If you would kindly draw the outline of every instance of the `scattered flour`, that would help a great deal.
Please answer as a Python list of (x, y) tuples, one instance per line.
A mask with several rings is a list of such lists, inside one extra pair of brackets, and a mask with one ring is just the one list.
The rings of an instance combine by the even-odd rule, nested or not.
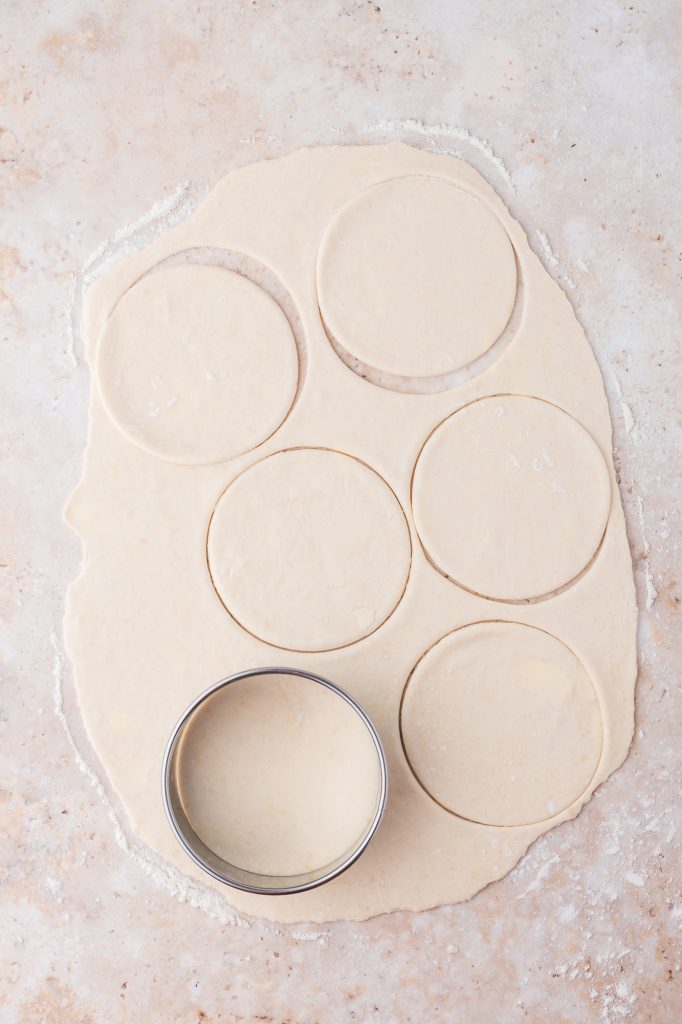
[[(510, 171), (501, 158), (497, 156), (489, 142), (472, 134), (468, 129), (442, 123), (434, 125), (428, 125), (415, 119), (406, 119), (402, 120), (385, 120), (367, 125), (362, 129), (365, 134), (376, 132), (402, 133), (411, 132), (432, 143), (442, 140), (455, 139), (466, 143), (486, 156), (489, 161), (514, 193), (515, 188)], [(453, 155), (462, 156), (458, 152)]]
[(646, 590), (646, 610), (651, 611), (658, 596), (658, 592), (655, 587), (652, 573), (651, 573), (649, 556), (650, 550), (650, 546), (646, 532), (644, 517), (644, 510), (642, 497), (638, 494), (636, 499), (644, 554), (641, 563), (644, 571), (644, 575)]
[(532, 882), (521, 893), (516, 896), (517, 901), (523, 899), (539, 888), (542, 882), (549, 874), (553, 865), (559, 862), (561, 858), (557, 855), (554, 855), (541, 866)]
[(628, 436), (635, 426), (634, 416), (631, 408), (629, 404), (622, 402), (621, 406), (626, 433)]
[(61, 881), (51, 876), (46, 876), (45, 880), (45, 884), (55, 899), (58, 904), (63, 903), (63, 893)]
[(654, 584), (653, 575), (650, 571), (649, 566), (649, 561), (646, 559), (645, 564), (646, 607), (648, 611), (651, 611), (658, 596), (658, 592)]
[(624, 401), (622, 387), (619, 379), (612, 367), (610, 367), (610, 375), (619, 401), (622, 418), (627, 437), (632, 433), (633, 429), (636, 430), (636, 422), (630, 405)]
[(552, 249), (547, 234), (538, 230), (536, 233), (547, 262), (550, 267), (557, 268), (559, 264), (559, 259), (555, 252)]
[(289, 937), (301, 942), (315, 942), (324, 947), (328, 944), (329, 931), (323, 932), (306, 932), (292, 931), (288, 933)]
[(545, 262), (548, 269), (552, 275), (560, 281), (571, 290), (575, 290), (577, 286), (575, 280), (567, 273), (560, 270), (560, 258), (552, 248), (546, 233), (538, 230), (536, 233)]
[(280, 138), (275, 135), (268, 135), (263, 137), (255, 136), (240, 138), (239, 142), (244, 145), (271, 144), (279, 142)]
[(83, 295), (88, 286), (124, 256), (141, 248), (148, 242), (150, 232), (157, 233), (169, 228), (187, 216), (197, 199), (192, 195), (191, 182), (188, 180), (179, 184), (171, 194), (161, 198), (136, 221), (117, 230), (110, 238), (106, 239), (92, 252), (78, 273), (72, 276), (65, 316), (67, 326), (64, 356), (71, 368), (78, 368), (79, 360), (77, 353)]

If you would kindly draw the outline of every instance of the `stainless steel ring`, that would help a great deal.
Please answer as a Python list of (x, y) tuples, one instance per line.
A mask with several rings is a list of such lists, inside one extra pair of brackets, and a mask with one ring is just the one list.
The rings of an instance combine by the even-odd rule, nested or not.
[[(214, 878), (234, 888), (247, 892), (265, 895), (289, 895), (313, 889), (333, 879), (349, 868), (361, 855), (375, 834), (384, 812), (387, 796), (387, 767), (385, 754), (374, 724), (357, 702), (345, 691), (327, 679), (309, 672), (283, 667), (267, 667), (246, 670), (222, 679), (201, 693), (184, 712), (173, 729), (166, 748), (163, 760), (162, 783), (163, 802), (170, 825), (181, 846), (196, 864)], [(178, 782), (178, 758), (181, 739), (192, 718), (203, 703), (221, 689), (239, 680), (270, 674), (277, 675), (283, 674), (313, 681), (329, 689), (351, 706), (361, 719), (369, 732), (376, 749), (380, 772), (380, 785), (375, 811), (365, 830), (354, 845), (331, 863), (311, 872), (288, 876), (266, 875), (240, 868), (222, 859), (204, 844), (192, 827), (183, 807)]]

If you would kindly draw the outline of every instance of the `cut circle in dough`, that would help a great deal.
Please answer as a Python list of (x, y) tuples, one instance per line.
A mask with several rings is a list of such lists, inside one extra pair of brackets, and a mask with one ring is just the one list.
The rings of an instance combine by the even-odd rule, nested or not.
[(242, 275), (218, 267), (186, 264), (153, 272), (140, 279), (121, 297), (106, 323), (97, 350), (97, 374), (100, 391), (108, 411), (120, 431), (135, 445), (167, 461), (185, 464), (206, 464), (222, 461), (251, 450), (269, 437), (284, 422), (294, 400), (298, 379), (298, 357), (291, 327), (281, 308), (265, 291)]
[(516, 260), (509, 236), (495, 214), (482, 200), (446, 181), (430, 177), (411, 176), (382, 182), (356, 195), (334, 216), (323, 236), (317, 263), (318, 302), (327, 331), (349, 354), (378, 370), (408, 377), (431, 377), (465, 367), (488, 350), (502, 333), (511, 316), (517, 289)]
[(351, 849), (363, 834), (376, 811), (380, 787), (380, 764), (371, 734), (353, 707), (331, 690), (311, 680), (286, 674), (267, 674), (234, 681), (211, 696), (190, 721), (181, 742), (178, 761), (179, 788), (184, 810), (195, 832), (210, 849), (231, 864), (249, 871), (278, 876), (295, 875), (323, 868)]
[(573, 417), (546, 401), (525, 396), (505, 395), (482, 398), (457, 411), (435, 429), (424, 445), (414, 471), (412, 502), (416, 528), (427, 557), (442, 574), (474, 593), (500, 601), (521, 601), (543, 597), (567, 585), (586, 568), (599, 548), (609, 516), (611, 493), (607, 464), (590, 434)]
[(411, 541), (404, 513), (393, 491), (378, 474), (354, 457), (327, 449), (299, 448), (275, 453), (246, 470), (225, 489), (215, 508), (208, 531), (207, 552), (209, 571), (218, 596), (236, 621), (255, 636), (274, 646), (299, 651), (324, 651), (346, 646), (371, 634), (392, 614), (404, 592), (411, 564)]
[(540, 629), (510, 622), (487, 622), (468, 625), (444, 637), (421, 658), (410, 677), (403, 696), (400, 725), (405, 753), (415, 777), (425, 791), (445, 809), (461, 817), (484, 825), (519, 826), (544, 821), (565, 810), (582, 795), (596, 772), (602, 749), (602, 717), (596, 692), (581, 662), (562, 642)]

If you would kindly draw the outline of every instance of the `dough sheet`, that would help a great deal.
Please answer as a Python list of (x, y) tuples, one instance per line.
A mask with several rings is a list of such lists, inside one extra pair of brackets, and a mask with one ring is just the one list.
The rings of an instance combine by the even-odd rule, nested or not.
[[(121, 261), (88, 289), (83, 327), (93, 379), (84, 472), (65, 513), (85, 545), (82, 572), (69, 590), (65, 631), (87, 733), (139, 837), (181, 872), (219, 890), (239, 911), (283, 922), (359, 919), (401, 908), (418, 910), (465, 899), (510, 870), (537, 836), (577, 814), (599, 784), (625, 759), (632, 734), (636, 654), (636, 606), (630, 554), (612, 459), (610, 417), (597, 362), (566, 297), (529, 247), (525, 234), (486, 181), (464, 161), (399, 145), (308, 149), (231, 171), (188, 220)], [(327, 677), (353, 694), (374, 721), (387, 753), (389, 795), (384, 821), (364, 854), (348, 872), (310, 893), (274, 898), (235, 892), (206, 877), (184, 854), (166, 822), (160, 794), (161, 757), (174, 722), (200, 691), (229, 673), (270, 664), (301, 668)], [(263, 769), (277, 769), (277, 743), (269, 766), (267, 735), (278, 723), (263, 700), (258, 773), (248, 776), (248, 749), (242, 746), (244, 804), (263, 787)], [(230, 270), (237, 256), (266, 267), (296, 312), (297, 330), (264, 285)], [(320, 792), (302, 787), (299, 822), (310, 824)], [(281, 826), (256, 841), (263, 864), (271, 864)], [(322, 829), (334, 846), (334, 828), (343, 833), (344, 811)], [(208, 757), (217, 736), (208, 734), (194, 753)], [(339, 735), (338, 757), (354, 748), (352, 737)], [(301, 848), (279, 850), (294, 861)]]

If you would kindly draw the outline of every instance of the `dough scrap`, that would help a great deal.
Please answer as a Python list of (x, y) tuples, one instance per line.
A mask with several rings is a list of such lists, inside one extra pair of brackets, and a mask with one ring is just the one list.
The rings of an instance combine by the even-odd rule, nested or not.
[(598, 698), (584, 667), (567, 647), (543, 631), (508, 622), (471, 624), (443, 638), (418, 662), (406, 688), (401, 709), (401, 732), (406, 753), (417, 779), (434, 800), (453, 813), (486, 825), (516, 826), (549, 820), (574, 802), (587, 787), (596, 770), (602, 750), (602, 725)]
[(377, 369), (408, 377), (432, 377), (463, 367), (482, 355), (498, 339), (510, 317), (516, 294), (517, 273), (513, 249), (502, 224), (484, 202), (440, 179), (421, 177), (405, 177), (383, 182), (355, 196), (334, 216), (323, 237), (318, 258), (318, 295), (323, 318), (331, 334), (350, 354)]
[[(636, 663), (636, 608), (631, 559), (612, 460), (611, 421), (597, 362), (567, 299), (529, 247), (524, 233), (483, 178), (463, 161), (399, 145), (308, 149), (232, 171), (187, 221), (121, 261), (91, 287), (86, 298), (84, 332), (88, 362), (94, 369), (108, 329), (163, 271), (153, 269), (187, 249), (241, 253), (267, 269), (284, 285), (297, 315), (306, 363), (301, 390), (288, 413), (297, 371), (293, 343), (274, 310), (273, 360), (256, 360), (252, 386), (235, 396), (236, 407), (213, 406), (221, 434), (205, 439), (207, 383), (200, 386), (200, 406), (157, 456), (114, 421), (97, 388), (93, 389), (84, 475), (69, 503), (67, 517), (84, 541), (83, 572), (69, 589), (65, 633), (86, 730), (136, 834), (183, 877), (218, 891), (241, 912), (284, 922), (360, 919), (401, 908), (417, 910), (466, 899), (510, 870), (537, 836), (576, 815), (595, 789), (626, 757), (632, 733)], [(160, 793), (161, 758), (171, 729), (186, 707), (210, 684), (242, 669), (276, 664), (307, 670), (335, 681), (361, 704), (375, 723), (388, 758), (388, 801), (384, 818), (369, 846), (349, 871), (314, 891), (289, 897), (256, 896), (228, 889), (201, 872), (179, 846), (165, 818)], [(434, 394), (401, 393), (376, 386), (344, 364), (325, 335), (315, 283), (320, 246), (338, 217), (364, 203), (371, 190), (400, 179), (438, 181), (445, 193), (469, 196), (468, 208), (489, 210), (494, 227), (486, 237), (484, 271), (502, 260), (502, 292), (471, 290), (477, 301), (464, 319), (487, 321), (489, 303), (502, 324), (514, 290), (508, 254), (513, 246), (523, 284), (523, 316), (505, 348), (476, 377)], [(565, 652), (573, 652), (598, 697), (604, 732), (600, 761), (581, 793), (596, 751), (594, 720), (571, 705), (573, 742), (562, 760), (571, 783), (556, 788), (566, 809), (536, 824), (507, 826), (477, 824), (443, 808), (419, 784), (406, 759), (400, 736), (400, 705), (408, 677), (424, 653), (442, 637), (489, 619), (510, 620), (553, 637), (544, 656), (547, 678), (568, 672), (574, 696), (587, 708), (583, 677)], [(524, 489), (517, 493), (518, 506), (538, 527), (515, 591), (527, 595), (559, 582), (567, 585), (541, 601), (510, 605), (485, 599), (443, 577), (423, 553), (416, 526), (428, 548), (444, 540), (427, 525), (447, 508), (456, 522), (447, 458), (442, 481), (429, 478), (429, 453), (455, 424), (475, 423), (475, 410), (509, 395), (534, 395), (551, 409), (552, 446), (541, 440), (556, 464), (524, 475), (526, 483), (562, 473), (584, 491), (568, 508), (566, 551), (538, 519)], [(324, 623), (324, 608), (303, 600), (305, 574), (294, 597), (315, 628), (280, 602), (278, 613), (303, 645), (355, 640), (340, 648), (306, 653), (275, 647), (249, 633), (225, 610), (208, 573), (206, 546), (211, 516), (220, 498), (286, 459), (292, 449), (329, 449), (354, 467), (347, 492), (333, 491), (346, 518), (331, 514), (340, 547), (325, 543), (308, 566), (308, 583), (323, 607), (335, 602), (340, 621)], [(381, 626), (363, 638), (351, 612), (358, 602), (321, 590), (318, 576), (370, 588), (379, 619), (390, 611), (406, 571), (408, 543), (403, 512), (411, 535), (411, 563), (405, 592)], [(262, 333), (235, 341), (227, 320), (220, 321), (221, 350), (237, 378)], [(238, 595), (244, 610), (255, 594), (276, 610), (278, 579), (270, 568)], [(424, 374), (467, 357), (458, 336), (444, 361), (425, 344)], [(493, 536), (477, 569), (493, 576), (508, 555)], [(527, 818), (546, 810), (529, 781), (527, 795), (506, 791)], [(213, 562), (231, 601), (230, 565), (216, 553), (224, 541), (215, 533)], [(389, 317), (371, 337), (393, 367)], [(504, 735), (505, 701), (489, 707), (490, 737)], [(425, 317), (393, 291), (386, 312), (401, 308), (412, 325)], [(132, 360), (133, 382), (141, 366), (140, 412), (145, 413), (151, 368)], [(470, 813), (497, 812), (481, 779)], [(477, 427), (467, 441), (463, 472), (470, 472), (482, 433)], [(424, 242), (442, 256), (443, 236), (433, 216)], [(361, 576), (362, 552), (347, 546), (350, 537), (375, 547), (365, 553), (374, 576)], [(523, 403), (519, 421), (532, 428), (537, 402)], [(169, 298), (187, 300), (184, 269)], [(244, 552), (259, 550), (242, 519)], [(182, 460), (225, 456), (219, 464), (177, 464)], [(584, 472), (595, 467), (594, 445), (603, 463), (591, 484)], [(306, 526), (312, 546), (325, 538), (320, 529)], [(245, 436), (234, 445), (234, 408)], [(460, 800), (456, 777), (442, 795)], [(573, 726), (580, 720), (593, 725), (579, 739)], [(293, 647), (286, 629), (270, 636)], [(512, 430), (512, 406), (505, 401), (504, 417)], [(278, 572), (287, 564), (274, 544)], [(474, 347), (491, 342), (489, 326)], [(132, 321), (139, 332), (144, 303)], [(606, 531), (597, 549), (608, 499)], [(327, 299), (333, 282), (321, 275)], [(367, 492), (358, 475), (376, 482)], [(523, 532), (516, 513), (516, 546)], [(567, 580), (585, 559), (583, 574)], [(358, 271), (368, 264), (356, 251)], [(526, 735), (528, 753), (539, 750)], [(482, 506), (481, 528), (491, 510)]]
[(524, 396), (506, 395), (485, 398), (459, 410), (432, 433), (419, 457), (414, 475), (413, 508), (418, 533), (431, 562), (445, 575), (475, 593), (498, 600), (515, 601), (538, 598), (564, 586), (585, 569), (599, 547), (607, 523), (611, 499), (609, 473), (603, 456), (585, 429), (565, 412), (546, 402)]
[(97, 374), (101, 394), (113, 420), (132, 443), (162, 458), (183, 464), (216, 463), (255, 448), (280, 426), (293, 403), (298, 377), (298, 360), (292, 330), (283, 312), (270, 296), (244, 276), (214, 266), (182, 265), (153, 272), (136, 283), (122, 296), (105, 325), (97, 355)]

